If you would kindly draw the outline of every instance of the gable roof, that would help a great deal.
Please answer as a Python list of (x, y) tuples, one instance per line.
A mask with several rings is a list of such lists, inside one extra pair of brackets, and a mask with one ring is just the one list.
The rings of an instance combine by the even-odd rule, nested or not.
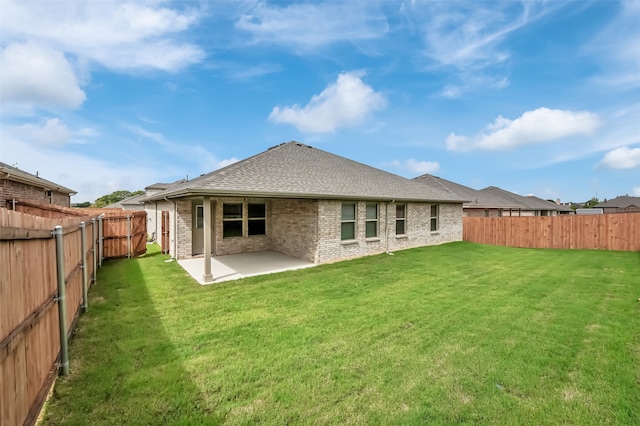
[(194, 195), (274, 197), (290, 198), (388, 200), (462, 203), (463, 199), (451, 192), (439, 187), (431, 187), (340, 156), (293, 141), (278, 145), (256, 155), (149, 196), (145, 200), (153, 200)]
[(598, 204), (593, 207), (600, 208), (618, 208), (622, 209), (630, 207), (640, 207), (640, 197), (633, 197), (626, 195), (622, 196), (619, 196), (615, 198)]
[(0, 178), (27, 184), (48, 190), (59, 192), (71, 195), (77, 194), (77, 192), (58, 184), (47, 180), (2, 162), (0, 162)]
[(413, 179), (417, 181), (433, 186), (439, 186), (450, 192), (455, 194), (467, 201), (463, 204), (463, 208), (481, 208), (485, 209), (490, 208), (513, 209), (523, 208), (520, 203), (497, 196), (491, 192), (481, 191), (435, 176), (429, 174), (424, 174)]
[(138, 206), (143, 207), (142, 199), (146, 197), (146, 194), (138, 194), (119, 201), (106, 206), (104, 208), (122, 208), (125, 206)]
[(547, 210), (558, 211), (558, 205), (534, 196), (522, 196), (494, 186), (490, 186), (481, 190), (480, 191), (508, 201), (521, 204), (521, 206), (515, 208), (529, 210)]

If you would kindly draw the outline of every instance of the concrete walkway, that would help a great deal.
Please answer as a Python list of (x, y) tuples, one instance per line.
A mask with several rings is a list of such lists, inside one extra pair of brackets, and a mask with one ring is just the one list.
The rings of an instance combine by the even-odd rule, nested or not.
[(313, 267), (315, 264), (274, 251), (263, 251), (253, 253), (219, 256), (212, 256), (211, 261), (211, 270), (214, 280), (206, 283), (203, 281), (204, 265), (204, 261), (202, 257), (179, 260), (178, 263), (195, 279), (201, 284), (211, 284), (253, 276), (298, 269)]

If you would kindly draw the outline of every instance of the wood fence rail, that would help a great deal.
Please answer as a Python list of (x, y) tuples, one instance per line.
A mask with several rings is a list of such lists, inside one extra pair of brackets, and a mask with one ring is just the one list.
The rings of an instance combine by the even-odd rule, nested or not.
[(463, 240), (472, 242), (495, 245), (515, 247), (539, 248), (576, 249), (591, 249), (633, 251), (640, 251), (640, 213), (622, 213), (616, 214), (590, 215), (586, 216), (574, 215), (547, 217), (542, 216), (530, 217), (464, 217), (463, 222)]
[[(16, 201), (14, 212), (0, 207), (0, 426), (9, 426), (34, 424), (61, 365), (62, 336), (70, 337), (82, 310), (87, 308), (86, 290), (96, 283), (96, 272), (103, 258), (133, 256), (146, 252), (146, 213), (107, 209), (74, 209)], [(63, 251), (57, 260), (57, 246), (52, 232), (56, 226), (61, 226)], [(65, 298), (61, 300), (58, 286), (59, 270), (63, 272)], [(59, 308), (64, 302), (66, 315), (61, 315)], [(66, 331), (61, 336), (60, 323), (66, 324)], [(80, 225), (84, 221), (84, 231)]]

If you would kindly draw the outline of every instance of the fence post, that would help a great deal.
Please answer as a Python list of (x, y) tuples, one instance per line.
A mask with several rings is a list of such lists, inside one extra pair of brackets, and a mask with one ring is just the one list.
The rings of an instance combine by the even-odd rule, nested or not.
[(92, 244), (93, 262), (92, 285), (96, 285), (96, 281), (97, 273), (96, 275), (97, 267), (97, 255), (96, 251), (97, 247), (96, 230), (96, 220), (94, 217), (91, 221), (92, 229)]
[(131, 259), (131, 215), (127, 215), (127, 257)]
[(60, 347), (61, 361), (60, 374), (63, 376), (68, 374), (69, 370), (68, 344), (67, 333), (66, 306), (66, 288), (64, 266), (63, 232), (62, 227), (58, 225), (55, 228), (53, 233), (55, 237), (56, 251), (57, 277), (58, 296), (57, 297), (59, 320)]
[(81, 261), (82, 279), (82, 286), (83, 294), (82, 307), (84, 313), (88, 310), (87, 289), (87, 273), (86, 250), (86, 225), (84, 221), (80, 222), (81, 238), (81, 253), (82, 257)]
[(99, 247), (98, 266), (101, 267), (102, 265), (102, 261), (104, 257), (103, 248), (104, 250), (103, 237), (103, 215), (98, 216), (98, 241)]

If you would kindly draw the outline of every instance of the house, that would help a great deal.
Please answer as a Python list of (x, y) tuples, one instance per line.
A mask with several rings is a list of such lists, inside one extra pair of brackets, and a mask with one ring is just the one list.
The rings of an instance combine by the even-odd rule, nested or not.
[(273, 250), (318, 264), (415, 247), (462, 240), (462, 198), (442, 188), (419, 183), (295, 141), (278, 145), (256, 155), (194, 179), (170, 185), (166, 188), (148, 187), (153, 192), (143, 200), (160, 214), (163, 210), (169, 215), (170, 254), (179, 259), (203, 255), (206, 269), (209, 254), (222, 255)]
[(120, 208), (124, 210), (145, 210), (145, 207), (141, 200), (146, 197), (146, 194), (138, 194), (108, 205), (104, 208)]
[(417, 181), (432, 186), (436, 186), (459, 196), (464, 199), (469, 200), (463, 204), (463, 216), (468, 217), (491, 217), (514, 216), (555, 216), (561, 208), (558, 204), (529, 195), (525, 197), (493, 186), (478, 190), (429, 174), (424, 174), (413, 179)]
[(0, 162), (0, 207), (5, 208), (11, 208), (12, 200), (32, 201), (34, 202), (51, 204), (64, 207), (70, 207), (70, 197), (76, 194), (76, 191), (42, 178), (38, 174), (34, 175), (4, 163)]
[(602, 209), (604, 214), (611, 213), (619, 213), (636, 212), (640, 212), (640, 197), (633, 197), (626, 195), (622, 196), (619, 196), (615, 198), (598, 204), (593, 207)]
[(498, 196), (488, 191), (481, 191), (429, 174), (424, 174), (413, 179), (417, 181), (432, 186), (438, 186), (469, 201), (463, 203), (463, 216), (468, 217), (502, 217), (505, 211), (509, 212), (521, 209), (524, 206), (519, 202)]

